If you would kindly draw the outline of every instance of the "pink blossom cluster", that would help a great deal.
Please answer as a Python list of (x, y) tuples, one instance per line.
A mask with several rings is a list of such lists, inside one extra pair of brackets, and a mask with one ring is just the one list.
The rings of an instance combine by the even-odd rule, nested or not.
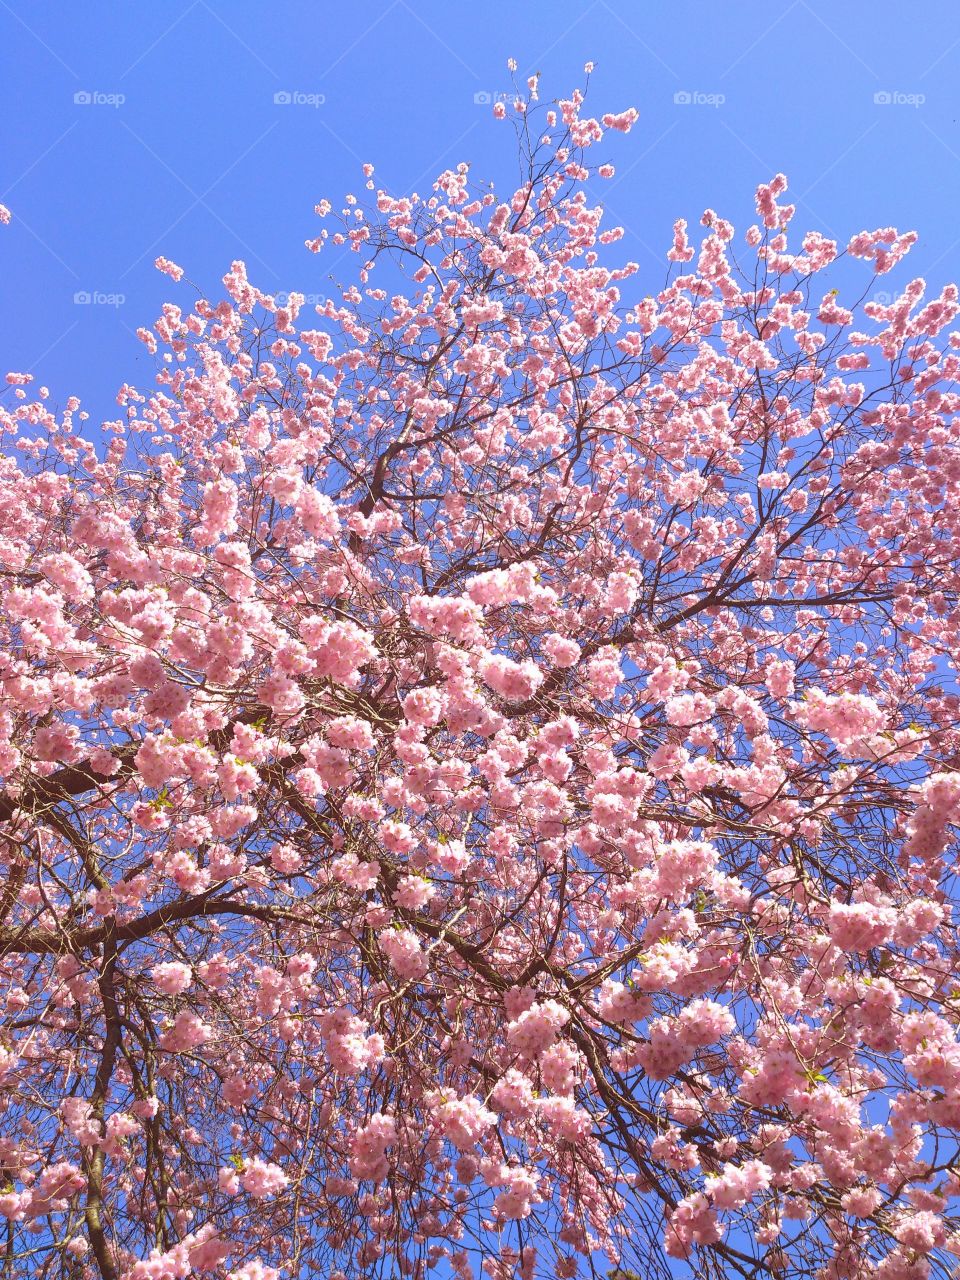
[(191, 1010), (185, 1010), (178, 1013), (172, 1024), (161, 1035), (159, 1043), (161, 1047), (169, 1052), (184, 1052), (192, 1050), (204, 1044), (212, 1036), (212, 1028)]
[(256, 1198), (272, 1197), (283, 1191), (289, 1183), (289, 1178), (277, 1164), (256, 1157), (245, 1162), (240, 1182), (244, 1191)]
[(378, 942), (381, 950), (387, 958), (392, 968), (400, 979), (417, 981), (421, 980), (427, 972), (427, 962), (417, 935), (410, 929), (401, 928), (385, 931), (379, 935)]
[(476, 1097), (448, 1098), (445, 1094), (433, 1092), (424, 1099), (430, 1109), (439, 1132), (459, 1150), (466, 1151), (474, 1147), (496, 1121), (496, 1115), (482, 1104)]
[[(7, 1270), (147, 1280), (373, 1274), (521, 1280), (663, 1270), (656, 1247), (691, 1273), (895, 1280), (948, 1272), (960, 1249), (955, 1151), (960, 1130), (960, 971), (954, 867), (960, 830), (960, 293), (915, 278), (875, 294), (869, 281), (905, 255), (913, 237), (886, 226), (836, 238), (797, 231), (784, 175), (761, 184), (744, 234), (714, 210), (672, 223), (661, 280), (615, 250), (626, 237), (590, 192), (617, 168), (594, 148), (635, 123), (634, 111), (588, 115), (583, 90), (540, 106), (537, 76), (516, 84), (520, 181), (497, 192), (458, 162), (424, 188), (393, 196), (365, 165), (360, 194), (320, 205), (311, 249), (356, 264), (304, 325), (305, 295), (270, 295), (233, 262), (216, 297), (166, 301), (142, 336), (155, 384), (119, 387), (115, 420), (92, 427), (81, 404), (13, 370), (0, 403), (0, 1004), (0, 1167)], [(184, 272), (159, 257), (168, 289)], [(846, 258), (836, 289), (820, 274)]]
[(171, 961), (155, 965), (151, 972), (151, 978), (154, 984), (164, 995), (173, 996), (181, 994), (189, 988), (193, 977), (190, 966), (176, 961)]
[(532, 696), (543, 682), (543, 675), (534, 662), (527, 660), (516, 662), (498, 654), (493, 654), (480, 662), (479, 672), (483, 680), (497, 693), (508, 700), (522, 701)]
[(351, 1146), (350, 1169), (354, 1178), (377, 1182), (386, 1177), (389, 1165), (386, 1152), (396, 1144), (398, 1136), (396, 1123), (392, 1118), (381, 1113), (377, 1113), (370, 1117), (369, 1121), (356, 1132)]
[(554, 1044), (561, 1030), (570, 1019), (570, 1013), (554, 999), (541, 1002), (533, 1002), (514, 1019), (506, 1023), (506, 1036), (510, 1046), (526, 1057), (531, 1058), (550, 1049)]
[(828, 735), (842, 751), (856, 750), (860, 744), (888, 727), (887, 718), (875, 700), (865, 695), (846, 693), (831, 695), (816, 689), (808, 690), (805, 701), (799, 713), (801, 721), (806, 723), (810, 729)]
[(365, 630), (350, 622), (330, 623), (318, 614), (304, 620), (300, 626), (300, 636), (312, 659), (317, 674), (345, 685), (352, 685), (356, 683), (360, 669), (374, 657), (376, 651), (372, 638)]
[(342, 1075), (352, 1076), (380, 1063), (386, 1052), (383, 1036), (379, 1033), (364, 1034), (366, 1029), (363, 1021), (345, 1007), (324, 1013), (318, 1020), (318, 1028), (326, 1043), (326, 1051), (333, 1069)]

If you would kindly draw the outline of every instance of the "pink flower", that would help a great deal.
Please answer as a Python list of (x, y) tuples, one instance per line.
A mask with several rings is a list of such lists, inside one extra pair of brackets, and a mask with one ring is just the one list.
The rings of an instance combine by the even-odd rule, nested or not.
[(506, 1024), (507, 1040), (513, 1048), (531, 1058), (552, 1047), (561, 1029), (570, 1019), (570, 1013), (554, 1000), (549, 999), (541, 1003), (534, 1003), (515, 1019)]
[(696, 693), (679, 695), (668, 700), (664, 708), (665, 717), (670, 724), (685, 727), (707, 720), (713, 715), (715, 708), (713, 702), (702, 693)]
[(289, 1183), (289, 1178), (277, 1164), (255, 1158), (244, 1162), (244, 1170), (240, 1181), (244, 1190), (253, 1197), (262, 1199), (274, 1196), (284, 1190)]
[(26, 1217), (28, 1208), (32, 1197), (30, 1191), (25, 1191), (0, 1194), (0, 1216), (12, 1221), (21, 1221)]
[(510, 701), (523, 701), (532, 696), (543, 682), (543, 675), (534, 663), (527, 660), (517, 663), (501, 655), (491, 655), (481, 662), (479, 670), (482, 679), (496, 692)]
[(741, 1166), (735, 1166), (729, 1163), (724, 1165), (721, 1174), (708, 1176), (705, 1183), (707, 1194), (715, 1208), (737, 1208), (770, 1186), (772, 1175), (771, 1169), (760, 1160), (752, 1160)]
[(559, 1042), (540, 1053), (538, 1062), (544, 1086), (557, 1094), (563, 1095), (572, 1093), (579, 1073), (581, 1059), (581, 1055), (573, 1045), (566, 1042)]
[(432, 688), (423, 688), (412, 691), (403, 701), (404, 715), (408, 723), (430, 727), (436, 725), (441, 719), (443, 712), (443, 699), (439, 690)]
[(367, 1124), (355, 1133), (349, 1162), (352, 1176), (361, 1180), (380, 1181), (386, 1176), (389, 1166), (385, 1152), (396, 1144), (397, 1132), (395, 1120), (381, 1113), (375, 1113)]
[(237, 527), (238, 491), (234, 482), (224, 477), (217, 481), (208, 483), (205, 487), (202, 508), (202, 521), (193, 534), (198, 545), (212, 545), (222, 537), (234, 533)]
[[(115, 418), (93, 428), (78, 400), (10, 371), (0, 412), (0, 875), (3, 879), (0, 1212), (42, 1269), (98, 1270), (73, 1237), (100, 1160), (102, 1213), (121, 1280), (272, 1280), (318, 1257), (335, 1280), (367, 1274), (569, 1280), (620, 1249), (664, 1187), (668, 1266), (719, 1275), (729, 1259), (780, 1272), (918, 1280), (960, 1246), (948, 1209), (960, 1195), (949, 1139), (960, 1131), (956, 857), (960, 835), (960, 333), (960, 289), (908, 278), (887, 294), (869, 283), (907, 254), (915, 237), (884, 226), (839, 242), (795, 229), (783, 174), (758, 187), (756, 224), (740, 233), (713, 210), (672, 224), (662, 278), (613, 250), (625, 238), (590, 193), (616, 160), (587, 151), (638, 121), (636, 110), (591, 116), (581, 88), (525, 118), (523, 179), (498, 193), (464, 162), (399, 195), (378, 188), (364, 165), (367, 199), (316, 206), (324, 222), (310, 245), (351, 266), (304, 328), (305, 295), (264, 293), (234, 261), (216, 298), (165, 304), (140, 338), (157, 359), (149, 386), (120, 385)], [(534, 75), (496, 109), (519, 118), (540, 92)], [(843, 297), (815, 276), (843, 257)], [(154, 1154), (172, 1173), (153, 1186)]]
[(664, 743), (650, 755), (647, 766), (651, 774), (658, 779), (665, 779), (675, 776), (689, 760), (689, 754), (684, 747), (674, 744)]
[(92, 579), (84, 566), (70, 553), (57, 553), (44, 556), (38, 566), (48, 579), (62, 590), (67, 599), (77, 602), (89, 600), (94, 594)]
[(586, 675), (586, 686), (593, 697), (605, 700), (613, 697), (622, 679), (622, 672), (618, 658), (613, 653), (595, 657), (587, 664)]
[(574, 666), (579, 659), (581, 651), (579, 644), (572, 639), (553, 633), (544, 637), (542, 644), (544, 652), (551, 663), (555, 666), (561, 668), (568, 668)]
[(335, 718), (325, 726), (324, 732), (331, 745), (338, 748), (352, 750), (370, 750), (374, 745), (374, 738), (370, 723), (353, 716)]
[(635, 108), (631, 107), (617, 114), (604, 114), (601, 121), (605, 127), (615, 129), (625, 133), (629, 131), (638, 118), (639, 114)]
[(509, 1115), (525, 1117), (533, 1113), (535, 1106), (535, 1097), (533, 1087), (528, 1077), (515, 1068), (509, 1068), (494, 1087), (491, 1096), (491, 1101), (498, 1110)]
[(201, 1020), (197, 1014), (191, 1011), (185, 1010), (178, 1014), (173, 1024), (164, 1031), (159, 1040), (160, 1047), (171, 1052), (185, 1052), (198, 1047), (210, 1039), (212, 1032), (211, 1028)]
[(305, 531), (311, 536), (329, 542), (337, 536), (340, 530), (340, 518), (332, 501), (329, 497), (313, 487), (305, 485), (298, 490), (293, 504)]
[(882, 1202), (883, 1196), (878, 1188), (871, 1186), (858, 1186), (847, 1192), (841, 1199), (841, 1204), (845, 1212), (852, 1215), (865, 1218), (870, 1216)]
[(432, 1112), (436, 1124), (442, 1135), (461, 1151), (470, 1150), (497, 1120), (496, 1114), (490, 1111), (475, 1097), (446, 1098), (444, 1094), (434, 1093), (427, 1096), (426, 1101)]
[(66, 1128), (81, 1145), (91, 1145), (97, 1142), (101, 1136), (99, 1123), (93, 1114), (91, 1104), (85, 1099), (71, 1095), (61, 1102), (59, 1110)]
[(352, 622), (329, 623), (316, 614), (301, 622), (300, 634), (311, 653), (318, 674), (351, 687), (356, 681), (360, 669), (375, 656), (376, 651), (371, 635)]
[(339, 1009), (321, 1015), (318, 1026), (326, 1041), (327, 1053), (333, 1068), (341, 1075), (350, 1076), (356, 1075), (369, 1067), (378, 1065), (385, 1058), (385, 1044), (382, 1036), (378, 1033), (366, 1035), (364, 1022), (346, 1009)]
[(616, 1024), (626, 1024), (638, 1021), (645, 1015), (645, 1008), (638, 993), (632, 990), (620, 982), (608, 978), (604, 980), (600, 990), (598, 1005), (601, 1016), (609, 1022)]
[(157, 269), (171, 277), (175, 282), (179, 282), (184, 274), (183, 268), (161, 256), (156, 258), (154, 264)]
[(419, 911), (432, 900), (436, 892), (435, 886), (429, 881), (419, 876), (405, 876), (400, 878), (397, 890), (393, 893), (393, 901), (397, 906), (408, 910)]
[(810, 729), (828, 734), (842, 750), (854, 749), (859, 740), (874, 735), (887, 727), (887, 717), (875, 701), (867, 696), (844, 693), (840, 695), (827, 695), (818, 690), (810, 690), (801, 709), (801, 714)]
[(192, 980), (192, 972), (188, 965), (178, 962), (167, 962), (155, 965), (151, 972), (151, 978), (159, 990), (165, 994), (173, 996), (178, 995), (187, 990)]
[(592, 1127), (592, 1121), (589, 1113), (577, 1107), (571, 1097), (554, 1097), (540, 1100), (539, 1113), (544, 1126), (553, 1137), (572, 1143), (582, 1143), (590, 1134)]
[(507, 1221), (522, 1220), (530, 1215), (532, 1204), (537, 1195), (539, 1180), (535, 1171), (520, 1167), (511, 1167), (502, 1174), (505, 1189), (498, 1194), (493, 1203), (493, 1211), (499, 1217)]
[(881, 906), (868, 902), (859, 902), (848, 905), (831, 902), (829, 909), (828, 923), (831, 939), (837, 947), (844, 951), (858, 953), (864, 952), (888, 942), (892, 936), (898, 921), (898, 912), (891, 906)]
[(697, 1192), (689, 1195), (680, 1201), (670, 1215), (664, 1235), (664, 1249), (669, 1256), (685, 1259), (689, 1256), (693, 1245), (708, 1245), (721, 1240), (723, 1232), (716, 1215), (704, 1194)]
[(426, 975), (428, 966), (426, 957), (423, 953), (417, 936), (408, 928), (383, 931), (378, 938), (379, 945), (394, 970), (401, 979), (419, 981)]
[(281, 1280), (281, 1273), (275, 1268), (264, 1263), (260, 1260), (252, 1260), (227, 1273), (227, 1280)]
[(770, 694), (780, 699), (788, 698), (794, 691), (794, 685), (795, 667), (793, 662), (774, 659), (767, 664), (765, 670), (765, 681)]

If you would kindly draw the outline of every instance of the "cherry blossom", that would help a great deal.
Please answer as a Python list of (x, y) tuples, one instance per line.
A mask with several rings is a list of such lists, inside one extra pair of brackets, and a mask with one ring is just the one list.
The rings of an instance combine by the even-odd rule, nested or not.
[(5, 1022), (0, 1043), (0, 1200), (8, 1271), (81, 1280), (295, 1280), (302, 1275), (519, 1278), (785, 1275), (821, 1280), (891, 1280), (949, 1274), (960, 1251), (960, 1006), (956, 864), (960, 808), (960, 347), (958, 290), (908, 278), (912, 232), (852, 229), (845, 241), (796, 230), (783, 174), (758, 187), (755, 223), (738, 231), (715, 210), (664, 229), (665, 274), (642, 272), (592, 193), (643, 124), (634, 109), (590, 115), (583, 89), (541, 107), (537, 76), (493, 112), (512, 121), (523, 161), (518, 186), (497, 192), (457, 163), (422, 193), (391, 194), (365, 164), (361, 196), (319, 203), (310, 250), (350, 264), (333, 297), (311, 310), (303, 293), (275, 297), (234, 261), (214, 299), (195, 299), (175, 262), (156, 259), (172, 298), (138, 334), (158, 365), (155, 383), (119, 386), (115, 421), (92, 424), (74, 396), (57, 401), (14, 370), (0, 400), (0, 955)]

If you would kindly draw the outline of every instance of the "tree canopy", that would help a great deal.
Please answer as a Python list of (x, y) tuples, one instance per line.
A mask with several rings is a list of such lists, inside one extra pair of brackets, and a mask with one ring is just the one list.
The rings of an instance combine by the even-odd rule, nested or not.
[(960, 807), (958, 528), (960, 497), (958, 289), (931, 297), (918, 279), (881, 301), (869, 296), (915, 240), (886, 227), (854, 234), (847, 244), (793, 231), (782, 174), (757, 190), (757, 222), (743, 234), (708, 209), (697, 246), (679, 220), (663, 277), (650, 285), (590, 194), (614, 166), (593, 159), (636, 112), (589, 117), (582, 91), (554, 104), (494, 108), (514, 122), (521, 176), (506, 196), (474, 183), (466, 164), (443, 172), (426, 195), (390, 196), (367, 167), (361, 196), (317, 207), (324, 228), (309, 247), (356, 265), (309, 318), (301, 294), (270, 297), (234, 262), (221, 300), (190, 299), (179, 266), (159, 258), (179, 297), (139, 336), (158, 360), (155, 387), (121, 386), (118, 419), (94, 428), (73, 398), (60, 410), (28, 375), (12, 374), (0, 413), (0, 945), (5, 1011), (0, 1032), (0, 1251), (7, 1275), (62, 1280), (348, 1277), (772, 1276), (904, 1280), (948, 1273), (959, 1247), (960, 1016), (954, 863)]

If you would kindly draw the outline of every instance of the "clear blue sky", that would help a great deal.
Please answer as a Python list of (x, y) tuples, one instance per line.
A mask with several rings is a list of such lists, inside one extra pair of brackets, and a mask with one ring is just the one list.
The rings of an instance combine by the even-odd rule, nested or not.
[[(379, 180), (395, 191), (424, 190), (439, 167), (464, 159), (478, 178), (510, 179), (511, 135), (474, 96), (510, 88), (505, 59), (515, 56), (522, 76), (539, 69), (545, 98), (564, 93), (581, 79), (584, 60), (596, 61), (590, 100), (597, 112), (637, 105), (640, 125), (609, 148), (619, 176), (601, 188), (613, 215), (629, 229), (625, 253), (642, 264), (641, 294), (660, 283), (674, 217), (696, 219), (707, 205), (746, 226), (756, 183), (786, 171), (803, 225), (843, 238), (865, 227), (891, 224), (921, 233), (909, 274), (924, 274), (932, 286), (960, 276), (960, 6), (948, 0), (907, 8), (901, 0), (738, 0), (709, 4), (699, 0), (487, 0), (381, 0), (344, 4), (296, 0), (275, 7), (256, 0), (82, 0), (0, 0), (4, 60), (0, 194), (15, 219), (0, 235), (2, 369), (31, 370), (59, 402), (76, 392), (94, 414), (112, 416), (119, 382), (149, 383), (154, 365), (132, 333), (155, 318), (161, 300), (191, 300), (151, 266), (158, 253), (179, 262), (202, 289), (213, 292), (233, 257), (246, 259), (252, 280), (266, 289), (325, 294), (332, 257), (310, 255), (302, 243), (319, 228), (312, 206), (361, 187), (359, 164), (372, 160)], [(74, 302), (77, 294), (124, 295), (122, 304)], [(283, 93), (312, 97), (317, 104), (274, 101)]]

